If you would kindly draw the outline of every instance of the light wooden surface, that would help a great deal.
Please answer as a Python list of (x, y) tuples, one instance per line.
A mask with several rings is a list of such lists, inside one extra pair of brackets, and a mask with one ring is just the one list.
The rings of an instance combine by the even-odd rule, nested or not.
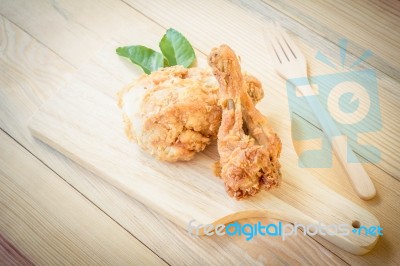
[[(90, 264), (98, 256), (97, 262), (106, 264), (112, 251), (117, 244), (108, 242), (99, 244), (97, 240), (114, 235), (106, 232), (113, 227), (119, 239), (117, 258), (127, 263), (141, 254), (149, 260), (154, 257), (142, 252), (134, 238), (138, 239), (143, 246), (170, 264), (224, 264), (229, 263), (252, 264), (258, 263), (287, 264), (398, 264), (400, 260), (399, 209), (400, 190), (399, 181), (399, 120), (397, 104), (400, 98), (399, 87), (398, 50), (399, 1), (337, 3), (333, 2), (255, 1), (206, 1), (201, 3), (193, 1), (130, 1), (106, 0), (95, 3), (87, 0), (75, 1), (17, 1), (1, 1), (0, 55), (0, 126), (3, 132), (1, 158), (5, 158), (1, 168), (1, 233), (4, 239), (30, 261), (38, 263), (45, 261), (49, 264), (61, 260)], [(293, 32), (310, 61), (310, 73), (318, 73), (331, 71), (314, 58), (315, 52), (320, 50), (334, 58), (338, 55), (337, 39), (346, 37), (353, 41), (349, 49), (354, 60), (365, 49), (371, 49), (376, 55), (366, 64), (378, 70), (380, 99), (383, 127), (382, 131), (363, 137), (366, 142), (374, 144), (382, 151), (383, 157), (381, 163), (365, 165), (379, 193), (372, 201), (364, 202), (355, 196), (342, 171), (338, 170), (337, 178), (324, 178), (330, 171), (326, 169), (312, 169), (312, 173), (333, 190), (373, 213), (380, 221), (385, 233), (373, 251), (364, 256), (356, 256), (336, 248), (324, 239), (300, 236), (284, 242), (274, 238), (257, 238), (248, 242), (241, 238), (225, 238), (217, 237), (193, 239), (162, 216), (129, 197), (45, 145), (33, 139), (27, 128), (28, 119), (59, 88), (71, 81), (73, 75), (84, 80), (96, 74), (100, 77), (110, 62), (104, 62), (99, 54), (104, 50), (113, 50), (117, 43), (141, 43), (156, 48), (159, 39), (166, 28), (173, 27), (184, 33), (200, 53), (207, 54), (210, 48), (223, 42), (229, 44), (245, 59), (244, 67), (261, 78), (267, 90), (267, 99), (273, 100), (284, 92), (268, 86), (282, 81), (270, 74), (269, 60), (257, 52), (264, 50), (261, 27), (270, 20), (279, 21), (283, 26)], [(120, 82), (91, 80), (103, 92), (111, 96), (124, 83), (140, 73), (134, 66), (126, 67), (130, 70), (111, 74)], [(88, 206), (74, 209), (72, 215), (83, 222), (76, 223), (64, 218), (64, 213), (71, 213), (71, 207), (64, 202)], [(49, 193), (39, 191), (35, 194), (29, 194), (34, 187), (31, 182), (40, 181)], [(52, 207), (51, 196), (60, 195), (60, 211)], [(33, 179), (33, 167), (43, 168), (39, 179)], [(41, 226), (36, 228), (28, 227), (26, 221), (36, 219)], [(1, 248), (0, 257), (12, 261), (12, 256)], [(54, 244), (54, 234), (70, 240)], [(95, 219), (99, 224), (85, 229), (83, 225)], [(106, 217), (100, 222), (95, 217)], [(264, 224), (272, 221), (262, 218)], [(87, 247), (78, 251), (77, 247)]]
[[(296, 153), (292, 143), (290, 114), (286, 101), (276, 101), (266, 106), (262, 100), (258, 105), (259, 109), (281, 114), (279, 118), (280, 123), (275, 123), (275, 129), (282, 140), (281, 169), (284, 180), (280, 189), (266, 193), (259, 193), (256, 197), (243, 201), (235, 201), (224, 192), (224, 187), (220, 179), (216, 178), (212, 172), (212, 164), (218, 160), (218, 154), (215, 146), (209, 147), (206, 152), (199, 154), (191, 161), (182, 163), (169, 163), (161, 162), (142, 152), (138, 146), (129, 142), (121, 128), (121, 112), (115, 104), (115, 100), (96, 90), (96, 86), (88, 81), (74, 80), (66, 88), (62, 88), (35, 113), (28, 125), (34, 136), (134, 198), (166, 217), (186, 230), (189, 220), (195, 219), (195, 224), (214, 224), (234, 222), (241, 218), (265, 217), (283, 220), (291, 223), (312, 224), (347, 224), (352, 230), (352, 222), (357, 221), (364, 226), (379, 226), (378, 220), (370, 213), (331, 190), (305, 169), (298, 166)], [(373, 248), (378, 239), (371, 236), (350, 234), (349, 236), (321, 236), (347, 251), (358, 255), (367, 253)], [(94, 75), (91, 80), (99, 79), (103, 82), (112, 80), (113, 76), (109, 74), (124, 68), (123, 61), (119, 64), (109, 64), (102, 76)], [(103, 49), (99, 55), (106, 62), (112, 62), (115, 55)], [(335, 179), (337, 169), (333, 168), (330, 175), (324, 177)]]

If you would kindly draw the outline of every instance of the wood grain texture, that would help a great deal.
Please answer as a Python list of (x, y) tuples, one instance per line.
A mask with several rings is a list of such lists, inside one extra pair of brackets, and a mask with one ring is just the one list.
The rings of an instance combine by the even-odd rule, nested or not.
[[(136, 19), (131, 16), (136, 14), (124, 2), (117, 0), (105, 0), (93, 2), (92, 0), (73, 1), (65, 0), (37, 0), (33, 1), (15, 0), (6, 0), (0, 2), (0, 11), (3, 16), (8, 18), (12, 22), (20, 27), (26, 32), (60, 56), (71, 65), (75, 67), (83, 66), (102, 46), (106, 40), (113, 36), (118, 35), (121, 29), (133, 26), (138, 29), (144, 34), (155, 29), (162, 30), (157, 24), (150, 22), (140, 28), (131, 23)], [(158, 39), (157, 39), (153, 46), (157, 47)]]
[[(328, 246), (330, 250), (334, 250), (349, 261), (353, 263), (357, 262), (365, 264), (371, 263), (372, 264), (385, 261), (387, 262), (399, 260), (399, 253), (391, 248), (394, 245), (400, 240), (397, 236), (399, 227), (396, 222), (397, 218), (393, 219), (392, 217), (400, 217), (399, 211), (395, 204), (398, 200), (399, 196), (398, 192), (399, 188), (398, 182), (379, 169), (372, 165), (368, 166), (367, 170), (372, 172), (375, 176), (379, 176), (379, 180), (376, 184), (378, 191), (378, 197), (370, 202), (364, 202), (356, 197), (347, 183), (346, 178), (337, 167), (339, 162), (335, 161), (334, 164), (337, 171), (332, 175), (331, 171), (320, 169), (316, 169), (315, 173), (332, 188), (339, 193), (344, 195), (348, 198), (369, 209), (381, 219), (383, 219), (382, 225), (384, 228), (385, 236), (378, 242), (377, 246), (372, 252), (365, 256), (361, 257), (355, 257), (350, 254), (345, 252), (341, 252), (328, 244), (318, 240)], [(108, 57), (108, 53), (110, 57), (114, 54), (108, 48), (114, 47), (112, 43), (110, 47), (106, 46), (103, 53), (99, 54), (101, 58), (90, 64), (90, 68), (86, 69), (87, 73), (78, 76), (86, 77), (86, 79), (92, 75), (89, 73), (107, 73), (107, 71), (99, 69), (95, 70), (104, 62), (109, 62), (113, 65), (114, 59), (104, 60)], [(107, 91), (107, 84), (103, 87), (98, 82), (98, 89)], [(75, 84), (76, 85), (82, 84), (82, 81)]]
[[(337, 43), (340, 38), (347, 38), (351, 42), (347, 48), (348, 52), (356, 56), (360, 56), (365, 50), (370, 49), (374, 54), (373, 58), (368, 59), (368, 63), (375, 68), (380, 70), (400, 82), (400, 77), (398, 73), (400, 68), (400, 33), (398, 29), (400, 26), (400, 5), (399, 1), (391, 0), (381, 1), (365, 0), (347, 1), (320, 1), (316, 2), (311, 0), (303, 1), (298, 0), (294, 1), (279, 0), (277, 1), (264, 0), (264, 2), (280, 11), (324, 38), (333, 43)], [(346, 63), (351, 65), (351, 61)]]
[[(211, 169), (212, 163), (218, 160), (218, 155), (215, 149), (204, 154), (198, 154), (195, 159), (189, 162), (175, 164), (160, 162), (143, 153), (137, 146), (133, 146), (124, 135), (121, 129), (121, 117), (114, 100), (98, 92), (85, 83), (75, 84), (61, 90), (34, 115), (29, 126), (35, 136), (139, 201), (152, 208), (183, 228), (187, 228), (189, 221), (193, 219), (199, 224), (224, 224), (248, 217), (268, 217), (293, 223), (312, 224), (346, 224), (351, 228), (352, 221), (358, 221), (365, 226), (378, 226), (379, 222), (374, 216), (356, 205), (330, 190), (297, 163), (297, 156), (292, 145), (290, 116), (286, 101), (276, 101), (268, 106), (269, 111), (281, 114), (279, 125), (275, 124), (275, 128), (282, 141), (281, 168), (284, 182), (281, 188), (270, 193), (259, 193), (256, 197), (243, 201), (234, 201), (224, 192), (224, 188), (220, 180), (213, 176)], [(354, 254), (364, 254), (371, 250), (377, 241), (376, 237), (351, 235), (325, 237), (340, 247)], [(261, 109), (266, 110), (267, 106), (262, 101), (259, 105)], [(112, 79), (111, 75), (102, 77), (106, 80)]]
[[(27, 127), (28, 122), (33, 113), (60, 87), (68, 81), (75, 69), (53, 52), (39, 43), (20, 29), (2, 17), (1, 22), (0, 38), (3, 53), (0, 59), (0, 68), (4, 74), (0, 76), (1, 97), (0, 120), (0, 127), (54, 170), (68, 183), (120, 224), (124, 228), (168, 262), (172, 264), (209, 265), (239, 263), (245, 265), (253, 265), (258, 263), (275, 264), (298, 264), (307, 262), (315, 265), (322, 261), (329, 265), (345, 264), (340, 258), (309, 237), (303, 235), (284, 241), (277, 238), (256, 238), (250, 243), (242, 238), (215, 237), (198, 239), (190, 237), (185, 230), (179, 228), (162, 216), (118, 190), (46, 145), (33, 139)], [(108, 52), (113, 60), (104, 60), (104, 57), (97, 57), (80, 70), (76, 78), (95, 85), (99, 90), (112, 95), (126, 82), (130, 81), (133, 75), (137, 75), (141, 72), (131, 64), (126, 64), (127, 70), (113, 73), (116, 78), (105, 81), (95, 78), (108, 72), (102, 66), (124, 62), (114, 55), (115, 43), (104, 45), (104, 51)], [(150, 21), (132, 10), (131, 16), (138, 27), (143, 28), (152, 25)], [(150, 31), (160, 31), (150, 36), (156, 40), (164, 30), (154, 25)], [(265, 218), (257, 219), (265, 224), (276, 222)], [(18, 245), (19, 248), (35, 250), (35, 246), (26, 247)]]
[[(233, 45), (237, 53), (248, 60), (241, 60), (247, 69), (261, 78), (267, 90), (266, 97), (270, 97), (271, 101), (276, 95), (274, 88), (283, 88), (285, 84), (264, 73), (271, 72), (268, 62), (268, 55), (259, 56), (265, 52), (262, 45), (266, 42), (262, 37), (262, 29), (265, 25), (265, 21), (275, 20), (295, 34), (294, 38), (309, 59), (309, 69), (312, 74), (315, 69), (323, 73), (328, 70), (313, 58), (316, 50), (309, 46), (316, 47), (332, 58), (338, 57), (338, 47), (334, 44), (325, 42), (320, 36), (310, 32), (308, 28), (297, 23), (269, 6), (252, 1), (250, 6), (254, 8), (243, 11), (248, 5), (233, 5), (222, 1), (215, 4), (213, 8), (208, 8), (207, 4), (190, 2), (181, 3), (173, 2), (156, 4), (134, 1), (128, 3), (154, 20), (156, 17), (158, 22), (165, 27), (175, 27), (184, 32), (193, 43), (195, 39), (197, 49), (208, 51), (211, 42), (216, 44), (223, 42)], [(344, 173), (340, 169), (333, 175), (328, 170), (318, 169), (310, 170), (333, 189), (374, 212), (388, 231), (384, 241), (379, 242), (377, 248), (373, 253), (363, 257), (356, 258), (340, 251), (335, 252), (348, 261), (370, 264), (379, 264), (383, 262), (400, 262), (400, 254), (392, 248), (392, 243), (398, 241), (397, 233), (399, 229), (397, 224), (389, 219), (384, 222), (380, 219), (385, 219), (393, 215), (397, 221), (400, 216), (399, 211), (394, 202), (397, 202), (399, 183), (386, 173), (370, 165), (364, 165), (374, 181), (385, 187), (378, 188), (378, 197), (368, 204), (355, 198), (344, 177)], [(399, 99), (398, 88), (398, 83), (383, 73), (379, 73), (379, 90), (384, 127), (383, 131), (370, 136), (368, 143), (383, 143), (378, 145), (387, 158), (380, 162), (378, 166), (391, 174), (395, 178), (399, 178), (399, 171), (398, 152), (398, 148), (394, 148), (399, 125), (397, 121), (398, 108), (396, 103)], [(160, 15), (161, 10), (183, 14), (174, 19)], [(204, 31), (195, 27), (188, 27), (184, 25), (200, 25), (213, 31)], [(256, 33), (255, 29), (259, 29)]]
[[(28, 48), (17, 48), (14, 52), (12, 44), (9, 48), (7, 59), (1, 62), (3, 68), (19, 74), (18, 78), (10, 78), (6, 75), (1, 75), (2, 83), (2, 104), (1, 127), (5, 129), (59, 173), (72, 185), (89, 198), (131, 232), (171, 262), (205, 262), (204, 258), (208, 257), (208, 263), (236, 262), (249, 263), (259, 261), (266, 263), (297, 263), (320, 264), (321, 262), (338, 264), (341, 260), (317, 243), (307, 238), (293, 238), (292, 242), (280, 243), (274, 239), (256, 239), (250, 243), (237, 239), (206, 238), (199, 241), (188, 238), (187, 234), (177, 228), (168, 221), (104, 182), (100, 179), (40, 143), (34, 142), (26, 129), (27, 120), (43, 101), (68, 79), (66, 72), (68, 65), (62, 60), (81, 62), (74, 66), (80, 66), (91, 57), (99, 46), (100, 40), (92, 40), (93, 50), (80, 48), (67, 37), (74, 34), (79, 37), (79, 27), (73, 28), (58, 27), (60, 22), (53, 13), (57, 12), (50, 2), (36, 1), (26, 3), (10, 1), (1, 1), (1, 14), (7, 9), (2, 9), (7, 5), (15, 5), (12, 13), (7, 13), (9, 19), (19, 24), (24, 30), (61, 55), (64, 59), (57, 57), (48, 49), (31, 50), (33, 45), (28, 43)], [(339, 174), (334, 178), (325, 178), (327, 172), (322, 169), (312, 169), (322, 182), (329, 185), (334, 190), (374, 213), (379, 218), (386, 234), (378, 243), (375, 249), (366, 256), (357, 257), (345, 252), (335, 251), (340, 257), (353, 264), (379, 264), (399, 261), (399, 252), (394, 247), (399, 245), (399, 228), (396, 221), (400, 218), (399, 210), (395, 203), (399, 200), (399, 183), (381, 170), (372, 165), (366, 165), (368, 172), (373, 174), (379, 197), (368, 203), (358, 200), (349, 189), (347, 181)], [(104, 8), (104, 1), (97, 4), (100, 8), (90, 8), (90, 1), (84, 1), (79, 12), (84, 17), (103, 18), (105, 13), (116, 6), (129, 16), (123, 19), (131, 30), (128, 35), (116, 37), (132, 44), (132, 40), (146, 38), (143, 43), (156, 46), (159, 36), (164, 30), (156, 25), (144, 20), (140, 24), (136, 19), (140, 15), (114, 0)], [(283, 25), (299, 35), (315, 37), (305, 28), (300, 27), (290, 19), (262, 6), (258, 8), (261, 13), (277, 17)], [(88, 72), (101, 74), (106, 63), (101, 57), (86, 65), (79, 74), (83, 79)], [(384, 78), (380, 82), (382, 89), (389, 89), (390, 102), (397, 103), (399, 95), (394, 82)], [(317, 37), (312, 45), (323, 43), (322, 51), (337, 57), (336, 50)], [(111, 81), (104, 84), (97, 80), (98, 88), (112, 95), (119, 85), (112, 87)], [(101, 32), (101, 24), (96, 25), (81, 20), (80, 26), (93, 31)], [(173, 14), (191, 14), (193, 9), (184, 6)], [(120, 80), (130, 80), (129, 73), (112, 73)], [(41, 61), (30, 60), (28, 67), (22, 60), (43, 54)], [(74, 1), (58, 1), (62, 8), (68, 9), (70, 5), (75, 6)], [(111, 24), (122, 20), (115, 15), (109, 17), (107, 22)], [(178, 30), (192, 21), (184, 19), (182, 24), (176, 24)], [(247, 17), (238, 12), (237, 19), (245, 22)], [(139, 73), (134, 66), (130, 66), (132, 77)], [(29, 9), (19, 8), (18, 3), (32, 5)], [(398, 164), (390, 158), (388, 162), (396, 170)], [(80, 38), (76, 37), (82, 46), (91, 44)], [(230, 29), (230, 26), (217, 26), (207, 27), (207, 31), (216, 27)], [(69, 23), (74, 24), (74, 12), (70, 14)], [(206, 22), (201, 21), (193, 25), (192, 30)], [(319, 240), (325, 246), (334, 251), (330, 244)], [(384, 143), (387, 139), (378, 137), (374, 140)], [(165, 249), (165, 243), (174, 243), (173, 247)], [(242, 255), (244, 250), (252, 250), (250, 255)], [(223, 33), (221, 39), (231, 43)], [(120, 202), (121, 206), (115, 208), (113, 202)], [(253, 10), (249, 10), (252, 16), (259, 16)], [(19, 55), (21, 60), (9, 61)], [(47, 28), (48, 20), (55, 24)], [(264, 85), (268, 86), (269, 79), (265, 78)], [(202, 32), (194, 32), (204, 39)], [(156, 33), (150, 36), (145, 33), (154, 31)], [(40, 30), (33, 27), (38, 24), (41, 25)], [(117, 30), (110, 35), (119, 36)], [(212, 5), (209, 10), (219, 9)], [(224, 253), (218, 254), (222, 246)], [(212, 45), (206, 45), (204, 52)], [(392, 117), (386, 117), (388, 124)], [(165, 28), (172, 23), (164, 23)], [(204, 38), (212, 37), (214, 32)], [(12, 36), (16, 32), (8, 31)], [(155, 234), (161, 230), (164, 234)], [(388, 146), (396, 147), (391, 142)], [(47, 68), (53, 66), (54, 71)], [(28, 70), (27, 76), (22, 74)], [(44, 81), (52, 81), (50, 85)], [(265, 224), (269, 221), (261, 219)], [(45, 9), (49, 12), (39, 12)], [(1, 38), (3, 46), (5, 39)], [(41, 73), (38, 77), (34, 73)]]
[(95, 4), (91, 1), (62, 1), (54, 0), (50, 1), (42, 0), (30, 1), (19, 0), (15, 1), (1, 1), (0, 6), (1, 14), (33, 36), (52, 50), (63, 57), (68, 62), (72, 65), (78, 67), (88, 60), (101, 46), (104, 40), (108, 38), (112, 32), (123, 26), (123, 18), (110, 1), (100, 1)]
[[(339, 58), (339, 49), (337, 44), (329, 42), (302, 25), (260, 1), (252, 1), (244, 3), (235, 4), (224, 1), (207, 1), (203, 2), (189, 1), (182, 3), (178, 1), (161, 2), (135, 1), (127, 0), (127, 3), (144, 14), (156, 20), (164, 27), (174, 27), (183, 32), (200, 51), (207, 54), (212, 47), (222, 43), (228, 43), (242, 57), (247, 58), (242, 63), (245, 68), (263, 80), (266, 87), (266, 98), (271, 100), (281, 97), (287, 85), (274, 73), (267, 49), (264, 31), (272, 21), (276, 21), (289, 30), (307, 59), (309, 67), (309, 75), (314, 76), (323, 74), (338, 73), (337, 69), (330, 67), (315, 59), (315, 54), (319, 50), (326, 54), (332, 59)], [(394, 134), (400, 130), (400, 123), (398, 114), (400, 110), (396, 103), (399, 98), (397, 92), (400, 83), (381, 72), (378, 76), (380, 107), (382, 123), (382, 131), (360, 134), (360, 142), (370, 144), (376, 147), (381, 151), (382, 159), (377, 165), (394, 177), (400, 179), (399, 165), (400, 165), (399, 147)], [(162, 16), (164, 11), (177, 12), (181, 15), (177, 17)], [(367, 159), (368, 155), (353, 146), (353, 151)], [(348, 54), (346, 59), (352, 62), (357, 59), (354, 55)], [(380, 117), (373, 117), (373, 123), (377, 122)], [(350, 69), (339, 69), (339, 71), (347, 71)], [(202, 25), (195, 28), (191, 25)], [(206, 32), (203, 28), (210, 29)]]
[[(127, 232), (67, 184), (8, 136), (1, 130), (0, 135), (2, 146), (2, 151), (0, 155), (0, 196), (1, 213), (0, 218), (0, 228), (17, 247), (25, 252), (26, 256), (36, 264), (61, 264), (65, 263), (74, 264), (130, 264), (135, 262), (141, 264), (163, 264), (162, 260), (136, 239), (129, 237)], [(15, 167), (21, 165), (25, 167)]]
[[(366, 165), (368, 172), (379, 178), (376, 183), (378, 193), (378, 197), (369, 202), (364, 202), (357, 197), (348, 183), (345, 173), (341, 170), (338, 162), (334, 160), (334, 169), (312, 169), (312, 172), (323, 182), (338, 193), (343, 195), (372, 212), (379, 217), (384, 228), (385, 236), (378, 243), (374, 250), (366, 255), (361, 257), (357, 257), (345, 252), (336, 249), (331, 245), (320, 240), (318, 241), (338, 253), (350, 263), (377, 264), (375, 263), (399, 261), (399, 254), (397, 251), (391, 247), (399, 244), (399, 240), (398, 233), (400, 229), (395, 217), (400, 217), (400, 213), (395, 203), (399, 200), (399, 183), (386, 173), (372, 165)], [(140, 73), (135, 66), (128, 64), (123, 60), (114, 57), (113, 49), (119, 43), (110, 43), (96, 56), (90, 64), (77, 74), (78, 81), (69, 84), (72, 86), (84, 83), (91, 84), (101, 91), (112, 97), (118, 89), (116, 86), (110, 88), (110, 83), (118, 83), (117, 79), (123, 79), (118, 75), (125, 72), (118, 64), (122, 64), (128, 68), (131, 73)], [(262, 250), (267, 250), (278, 244), (273, 239), (269, 239), (265, 242), (252, 242), (252, 247), (259, 247), (259, 251), (263, 258), (265, 254)], [(108, 208), (100, 199), (99, 203), (111, 213), (118, 212), (118, 218), (124, 217), (128, 212), (122, 214), (114, 208)], [(100, 76), (112, 73), (116, 80), (114, 80), (110, 77), (106, 82), (102, 82), (93, 75), (96, 74)], [(85, 186), (79, 188), (89, 193), (93, 193)], [(136, 36), (133, 29), (129, 36)], [(130, 228), (129, 221), (123, 224)], [(315, 256), (313, 251), (309, 256)], [(259, 219), (263, 222), (267, 222), (267, 220)], [(302, 250), (308, 254), (309, 250)], [(75, 181), (74, 184), (79, 184), (79, 181)], [(126, 222), (126, 219), (122, 219), (121, 222)], [(265, 244), (271, 244), (266, 248)], [(120, 87), (124, 84), (120, 82)], [(128, 220), (133, 218), (126, 217)], [(250, 259), (246, 256), (246, 260)], [(114, 71), (117, 69), (121, 71)]]
[(11, 265), (9, 266), (20, 265), (34, 265), (20, 250), (7, 240), (4, 236), (0, 235), (0, 262), (5, 265)]
[[(363, 257), (355, 257), (350, 254), (338, 251), (338, 253), (348, 261), (371, 264), (383, 262), (398, 261), (400, 254), (392, 249), (392, 243), (398, 243), (397, 233), (399, 229), (398, 224), (389, 217), (400, 217), (399, 210), (392, 204), (398, 200), (398, 195), (399, 183), (386, 173), (372, 165), (366, 165), (368, 170), (374, 178), (378, 188), (378, 197), (368, 204), (354, 197), (352, 190), (349, 186), (344, 174), (341, 170), (334, 167), (337, 171), (333, 173), (329, 170), (317, 169), (310, 170), (319, 177), (321, 181), (328, 185), (336, 191), (357, 203), (371, 210), (376, 215), (385, 220), (382, 223), (387, 233), (382, 241), (379, 241), (376, 249), (371, 253)], [(130, 38), (142, 38), (142, 35), (131, 28), (126, 30), (126, 34), (121, 34), (119, 39), (123, 43), (130, 43)], [(271, 78), (263, 76), (261, 72), (259, 77), (262, 77), (264, 85), (269, 89), (273, 86), (279, 86), (283, 88), (284, 84), (271, 82)], [(108, 56), (99, 56), (96, 62), (101, 61), (95, 64), (107, 68)], [(111, 95), (114, 94), (109, 92), (110, 88), (101, 85), (101, 82), (97, 82), (97, 88)], [(390, 88), (395, 88), (389, 79), (383, 78), (380, 82), (386, 86), (388, 84)], [(202, 37), (196, 42), (197, 46), (204, 38), (208, 39), (208, 35), (204, 36), (201, 32), (196, 32)], [(130, 66), (132, 72), (137, 74), (137, 68)], [(224, 32), (219, 32), (214, 36), (223, 36)], [(116, 71), (112, 72), (115, 77), (119, 77), (118, 72)], [(242, 61), (243, 63), (252, 65), (247, 61)], [(96, 72), (94, 69), (98, 66), (93, 66), (92, 72)], [(195, 6), (196, 11), (202, 8)], [(178, 10), (180, 6), (172, 6)], [(188, 30), (185, 34), (192, 34)], [(193, 34), (191, 38), (197, 38)], [(157, 14), (158, 11), (151, 10)], [(167, 11), (169, 7), (164, 7)], [(270, 89), (269, 93), (274, 93)], [(331, 250), (333, 248), (328, 244)], [(321, 41), (317, 39), (315, 42)], [(312, 60), (310, 64), (314, 64)], [(387, 121), (391, 121), (388, 117)], [(337, 165), (337, 161), (333, 163)], [(190, 12), (194, 11), (191, 8)], [(239, 14), (237, 17), (241, 17)], [(229, 38), (229, 36), (224, 37)]]

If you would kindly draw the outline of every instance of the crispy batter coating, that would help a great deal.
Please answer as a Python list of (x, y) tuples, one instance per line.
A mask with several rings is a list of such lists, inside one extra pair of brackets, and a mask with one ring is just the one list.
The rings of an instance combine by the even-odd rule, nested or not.
[[(158, 70), (148, 75), (144, 75), (124, 88), (119, 93), (119, 105), (123, 111), (126, 135), (132, 140), (136, 141), (143, 150), (160, 160), (172, 162), (191, 160), (196, 153), (201, 151), (216, 137), (221, 120), (221, 109), (218, 105), (218, 96), (219, 86), (210, 69), (192, 68), (187, 69), (180, 66), (175, 66)], [(263, 93), (260, 82), (252, 76), (246, 74), (247, 81), (246, 85), (251, 91), (254, 101), (257, 102), (262, 99)]]
[(214, 48), (208, 57), (208, 61), (220, 86), (219, 95), (219, 104), (222, 109), (222, 119), (218, 134), (218, 150), (220, 157), (220, 161), (216, 164), (216, 168), (224, 182), (227, 193), (231, 196), (237, 199), (242, 199), (256, 194), (261, 190), (268, 190), (278, 186), (281, 180), (280, 165), (278, 160), (281, 149), (281, 142), (279, 138), (268, 125), (266, 117), (261, 114), (255, 107), (249, 96), (249, 91), (246, 85), (246, 79), (242, 74), (239, 62), (231, 48), (226, 45), (222, 45), (218, 48)]

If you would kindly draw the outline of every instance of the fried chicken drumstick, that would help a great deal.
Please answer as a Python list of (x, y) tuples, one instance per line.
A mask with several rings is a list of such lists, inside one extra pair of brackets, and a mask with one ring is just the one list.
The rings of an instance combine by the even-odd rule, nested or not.
[(218, 174), (223, 179), (227, 193), (232, 197), (239, 199), (243, 199), (256, 194), (261, 190), (268, 190), (278, 186), (281, 180), (280, 165), (278, 160), (281, 149), (281, 142), (278, 136), (268, 125), (267, 120), (255, 107), (245, 87), (245, 82), (243, 77), (238, 59), (232, 49), (226, 45), (222, 45), (218, 48), (214, 48), (211, 52), (208, 58), (208, 63), (212, 67), (214, 75), (219, 83), (219, 104), (222, 109), (222, 118), (221, 125), (218, 132), (218, 151), (220, 156), (220, 160), (217, 164)]

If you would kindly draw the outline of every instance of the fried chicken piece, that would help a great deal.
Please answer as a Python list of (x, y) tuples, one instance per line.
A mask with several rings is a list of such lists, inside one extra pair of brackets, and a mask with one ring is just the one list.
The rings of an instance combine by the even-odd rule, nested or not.
[[(210, 143), (211, 139), (216, 137), (221, 120), (221, 109), (218, 105), (218, 96), (219, 86), (210, 69), (191, 68), (187, 69), (180, 66), (173, 66), (156, 71), (148, 75), (143, 75), (137, 80), (127, 86), (118, 94), (120, 107), (122, 108), (126, 135), (132, 140), (136, 141), (143, 150), (160, 160), (172, 162), (191, 160), (196, 153), (202, 151)], [(256, 102), (262, 99), (263, 93), (260, 82), (252, 76), (245, 74), (247, 81), (246, 85), (253, 97), (250, 101)]]
[(218, 48), (214, 48), (208, 57), (208, 61), (220, 86), (219, 95), (219, 104), (222, 109), (222, 118), (221, 125), (218, 132), (218, 150), (220, 157), (217, 167), (220, 171), (219, 175), (223, 179), (227, 193), (232, 197), (239, 199), (243, 199), (256, 194), (261, 190), (267, 190), (279, 186), (281, 178), (279, 158), (281, 149), (281, 142), (279, 138), (268, 125), (266, 117), (261, 114), (255, 107), (249, 96), (245, 83), (245, 79), (241, 73), (239, 61), (231, 48), (226, 45), (222, 45)]

